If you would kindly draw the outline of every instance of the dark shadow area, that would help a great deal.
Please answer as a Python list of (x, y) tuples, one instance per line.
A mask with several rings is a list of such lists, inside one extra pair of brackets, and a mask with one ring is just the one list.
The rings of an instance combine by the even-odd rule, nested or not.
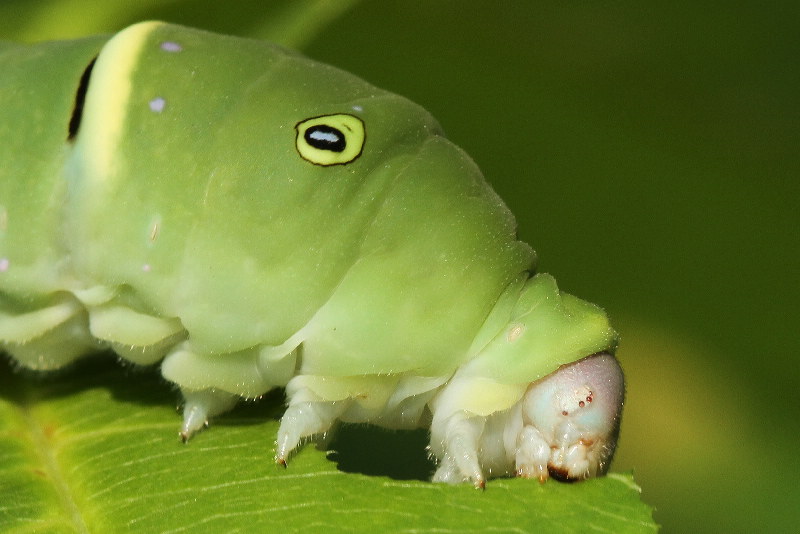
[[(44, 372), (31, 370), (16, 366), (7, 354), (0, 353), (0, 398), (19, 405), (28, 405), (49, 399), (66, 397), (89, 389), (100, 388), (107, 390), (115, 400), (126, 403), (150, 406), (155, 405), (181, 407), (182, 399), (176, 387), (161, 377), (158, 365), (148, 366), (137, 366), (121, 360), (112, 352), (104, 352), (85, 357), (62, 369)], [(214, 418), (213, 425), (218, 426), (234, 426), (258, 424), (269, 418), (279, 420), (285, 408), (283, 389), (275, 389), (259, 399), (242, 401), (229, 413)], [(176, 414), (176, 426), (180, 420)]]
[(106, 388), (115, 399), (126, 402), (138, 402), (144, 404), (153, 404), (174, 403), (175, 396), (168, 385), (160, 376), (156, 366), (146, 367), (121, 364), (117, 356), (110, 352), (103, 352), (82, 358), (64, 368), (53, 371), (35, 371), (15, 366), (14, 362), (5, 354), (0, 355), (0, 397), (18, 403), (30, 403), (42, 400), (64, 397), (93, 388)]
[[(280, 420), (286, 408), (285, 397), (285, 392), (283, 388), (277, 388), (256, 399), (244, 399), (239, 402), (234, 409), (227, 413), (213, 418), (212, 426), (243, 426), (263, 423), (266, 419)], [(176, 392), (176, 398), (180, 400), (180, 394)]]
[(428, 458), (426, 449), (429, 439), (427, 429), (407, 430), (389, 430), (370, 425), (342, 424), (328, 448), (331, 452), (327, 455), (329, 459), (337, 464), (338, 469), (345, 472), (374, 476), (383, 476), (398, 480), (414, 480), (429, 481), (435, 469), (434, 463)]
[[(21, 406), (29, 405), (55, 398), (62, 398), (95, 388), (105, 389), (119, 402), (141, 405), (180, 406), (181, 397), (176, 388), (161, 377), (158, 366), (141, 367), (120, 362), (114, 353), (101, 353), (83, 358), (64, 369), (48, 372), (38, 372), (16, 367), (7, 354), (0, 354), (0, 398)], [(343, 424), (338, 428), (332, 441), (326, 448), (331, 451), (328, 456), (341, 471), (372, 476), (383, 476), (398, 480), (429, 480), (435, 468), (434, 463), (428, 458), (426, 449), (429, 439), (427, 429), (396, 431), (368, 425)], [(258, 399), (241, 401), (231, 412), (214, 418), (211, 424), (215, 427), (259, 425), (268, 419), (279, 420), (285, 411), (284, 389), (278, 388)], [(176, 427), (180, 418), (176, 413)]]

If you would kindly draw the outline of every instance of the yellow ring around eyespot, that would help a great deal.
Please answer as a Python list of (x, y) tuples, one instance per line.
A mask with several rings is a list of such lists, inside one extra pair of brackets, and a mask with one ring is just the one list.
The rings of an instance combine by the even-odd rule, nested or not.
[[(355, 116), (347, 114), (332, 114), (307, 119), (296, 124), (296, 149), (302, 158), (316, 165), (326, 166), (347, 164), (358, 158), (362, 152), (366, 137), (365, 126), (362, 120)], [(316, 131), (330, 131), (330, 129), (342, 136), (344, 141), (344, 147), (341, 151), (316, 147), (309, 144), (306, 135), (309, 130)]]

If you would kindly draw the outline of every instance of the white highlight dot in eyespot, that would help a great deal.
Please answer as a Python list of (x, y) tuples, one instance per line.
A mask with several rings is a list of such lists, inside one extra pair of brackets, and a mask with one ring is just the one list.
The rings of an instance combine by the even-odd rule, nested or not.
[(149, 102), (149, 106), (150, 110), (156, 113), (160, 113), (164, 110), (166, 102), (163, 98), (157, 97)]
[(178, 43), (170, 41), (166, 41), (161, 43), (160, 48), (167, 52), (179, 52), (183, 49)]

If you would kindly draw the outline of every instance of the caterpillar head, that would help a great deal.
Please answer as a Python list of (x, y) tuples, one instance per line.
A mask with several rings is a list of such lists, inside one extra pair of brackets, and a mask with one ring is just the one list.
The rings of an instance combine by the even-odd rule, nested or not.
[(552, 276), (540, 274), (513, 283), (501, 297), (475, 341), (477, 356), (461, 367), (432, 405), (433, 413), (431, 451), (441, 462), (434, 480), (449, 482), (471, 479), (478, 487), (484, 484), (484, 475), (511, 474), (545, 481), (551, 475), (559, 479), (576, 480), (605, 473), (615, 450), (624, 393), (624, 380), (620, 366), (611, 354), (616, 344), (616, 335), (600, 308), (558, 291)]
[(522, 429), (518, 436), (516, 446), (516, 469), (519, 476), (534, 477), (544, 480), (550, 475), (561, 480), (576, 480), (604, 474), (607, 470), (616, 447), (624, 393), (624, 381), (621, 367), (612, 355), (601, 353), (561, 367), (554, 373), (532, 384), (521, 402)]

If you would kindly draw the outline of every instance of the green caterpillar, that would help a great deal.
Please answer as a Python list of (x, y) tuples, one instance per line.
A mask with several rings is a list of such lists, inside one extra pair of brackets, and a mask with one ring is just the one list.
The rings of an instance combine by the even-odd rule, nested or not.
[(437, 122), (421, 107), (342, 71), (264, 42), (219, 35), (157, 22), (145, 22), (114, 35), (32, 45), (0, 44), (0, 157), (0, 346), (21, 366), (37, 370), (58, 369), (85, 354), (111, 348), (124, 359), (143, 365), (160, 363), (163, 376), (180, 388), (186, 400), (181, 434), (186, 440), (212, 416), (229, 410), (240, 398), (255, 398), (276, 387), (286, 387), (288, 405), (277, 438), (276, 461), (283, 464), (303, 440), (325, 434), (337, 421), (370, 423), (390, 428), (431, 428), (431, 452), (439, 462), (434, 481), (484, 483), (488, 476), (583, 478), (606, 472), (615, 448), (624, 393), (623, 374), (613, 355), (617, 339), (602, 309), (559, 291), (552, 276), (534, 273), (533, 249), (516, 239), (514, 218), (466, 154), (444, 138)]

